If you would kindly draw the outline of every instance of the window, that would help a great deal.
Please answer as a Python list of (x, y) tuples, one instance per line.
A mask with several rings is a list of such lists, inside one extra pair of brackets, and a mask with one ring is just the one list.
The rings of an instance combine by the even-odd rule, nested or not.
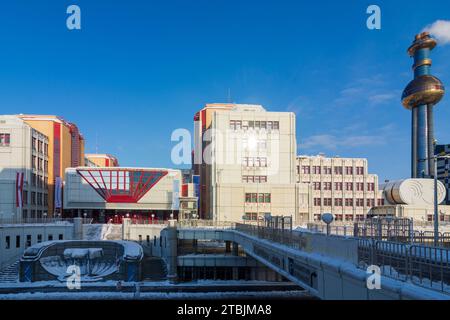
[(374, 207), (375, 205), (375, 199), (367, 199), (367, 206), (370, 207)]
[(273, 129), (275, 130), (279, 130), (279, 121), (274, 121), (273, 124)]
[(335, 198), (335, 206), (340, 207), (342, 207), (343, 203), (343, 199), (341, 198)]
[(44, 206), (48, 206), (48, 194), (44, 194), (43, 197), (44, 195), (44, 200), (43, 204)]
[(353, 183), (349, 182), (346, 182), (346, 191), (353, 191)]
[(10, 146), (10, 134), (8, 133), (0, 133), (0, 146)]
[(313, 174), (321, 174), (321, 167), (319, 166), (313, 166)]
[(16, 248), (20, 248), (21, 244), (20, 246), (20, 237), (18, 234), (16, 237)]
[(36, 205), (36, 192), (31, 192), (31, 203), (32, 205)]
[(323, 190), (332, 190), (332, 183), (330, 182), (324, 182), (323, 185), (324, 189), (323, 187)]
[(258, 196), (258, 201), (259, 203), (263, 203), (265, 202), (264, 193), (260, 193)]
[(26, 238), (26, 248), (30, 247), (31, 245), (31, 235), (27, 235)]
[(265, 193), (264, 196), (264, 202), (266, 203), (270, 203), (271, 201), (271, 194), (269, 193)]
[(384, 206), (384, 199), (378, 199), (377, 201), (377, 205), (380, 206)]
[(38, 234), (37, 237), (37, 243), (41, 243), (42, 241), (42, 234)]
[(336, 182), (335, 185), (335, 190), (338, 191), (342, 191), (343, 187), (343, 183), (341, 182)]
[(273, 128), (273, 122), (272, 121), (268, 121), (267, 124), (267, 128), (268, 130), (272, 130)]
[(267, 158), (263, 157), (262, 157), (258, 159), (260, 160), (259, 161), (260, 167), (267, 167)]
[(10, 236), (6, 236), (5, 241), (5, 249), (10, 249), (10, 244), (11, 246), (10, 241)]
[(345, 169), (346, 175), (353, 175), (353, 167), (349, 166), (346, 166)]
[(53, 236), (54, 235), (50, 234), (48, 236), (48, 241), (53, 241)]
[(24, 205), (28, 204), (28, 192), (27, 190), (23, 190), (23, 194), (22, 199), (23, 197), (22, 201), (23, 199), (23, 204), (26, 204)]
[(253, 212), (252, 213), (246, 212), (244, 218), (246, 220), (251, 220), (255, 221), (257, 220), (258, 214)]
[(313, 189), (316, 190), (321, 190), (321, 183), (319, 182), (313, 182)]
[(353, 205), (353, 200), (352, 198), (349, 198), (345, 199), (345, 206), (348, 207), (352, 207)]
[(334, 167), (335, 174), (338, 175), (342, 175), (343, 171), (343, 168), (341, 167)]
[(308, 166), (302, 166), (302, 173), (305, 174), (310, 174), (310, 167)]
[(357, 199), (356, 200), (356, 206), (359, 207), (364, 207), (364, 199), (359, 198)]
[(229, 124), (229, 128), (233, 130), (235, 130), (236, 121), (234, 120), (230, 120)]
[(36, 156), (32, 156), (32, 168), (35, 169), (36, 169)]
[(148, 235), (147, 234), (146, 239), (147, 245), (151, 244), (150, 243), (150, 236)]
[(260, 128), (262, 129), (266, 129), (267, 127), (267, 122), (265, 121), (261, 121), (260, 124)]
[(32, 139), (32, 150), (36, 150), (36, 142), (37, 140), (34, 136)]
[(44, 155), (46, 155), (47, 157), (48, 153), (48, 145), (46, 142), (44, 145)]
[(345, 215), (345, 217), (346, 221), (353, 221), (353, 216), (354, 215), (349, 214)]
[(63, 240), (63, 234), (59, 234), (58, 236), (58, 240)]
[(324, 174), (327, 175), (331, 175), (332, 173), (332, 168), (330, 166), (327, 166), (323, 167)]
[(142, 235), (138, 235), (139, 241), (140, 242), (142, 242)]
[(153, 246), (156, 246), (156, 236), (154, 236), (153, 242)]
[(370, 191), (374, 191), (375, 189), (375, 184), (373, 183), (368, 183), (367, 186), (368, 187), (367, 190)]
[(322, 199), (324, 200), (324, 206), (330, 206), (328, 207), (332, 206), (332, 199), (330, 198), (326, 198)]
[(314, 206), (321, 206), (321, 198), (314, 198)]
[(356, 185), (356, 190), (359, 191), (364, 191), (364, 183), (360, 182), (357, 182)]

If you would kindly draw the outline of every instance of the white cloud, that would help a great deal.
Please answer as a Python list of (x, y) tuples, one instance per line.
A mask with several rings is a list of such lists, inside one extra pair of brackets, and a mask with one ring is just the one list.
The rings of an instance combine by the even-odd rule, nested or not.
[(435, 37), (440, 44), (450, 44), (450, 21), (446, 20), (438, 20), (433, 23), (427, 26), (423, 31), (429, 32), (431, 34)]

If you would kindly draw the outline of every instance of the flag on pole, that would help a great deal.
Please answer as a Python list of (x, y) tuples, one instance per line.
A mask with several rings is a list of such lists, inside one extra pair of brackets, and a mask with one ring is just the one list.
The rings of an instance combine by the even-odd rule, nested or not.
[(23, 206), (23, 189), (24, 173), (22, 172), (17, 172), (16, 175), (16, 207), (18, 208), (22, 208)]
[(174, 179), (173, 182), (172, 202), (172, 210), (179, 210), (179, 200), (180, 184), (180, 180), (176, 179)]
[(62, 181), (61, 177), (56, 177), (55, 182), (55, 192), (54, 190), (55, 197), (54, 201), (55, 207), (55, 209), (61, 209), (62, 207)]

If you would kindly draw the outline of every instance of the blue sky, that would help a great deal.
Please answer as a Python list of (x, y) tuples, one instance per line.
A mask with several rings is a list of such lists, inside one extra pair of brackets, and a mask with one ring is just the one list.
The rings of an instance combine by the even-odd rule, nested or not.
[[(86, 151), (111, 153), (119, 158), (121, 165), (170, 167), (171, 133), (176, 128), (193, 128), (193, 114), (207, 102), (227, 102), (229, 89), (232, 102), (263, 104), (268, 110), (296, 112), (297, 116), (298, 154), (324, 154), (368, 158), (370, 171), (379, 175), (381, 180), (408, 177), (410, 170), (410, 113), (400, 105), (400, 94), (412, 77), (412, 61), (405, 53), (415, 34), (437, 19), (450, 20), (450, 1), (427, 0), (425, 5), (415, 5), (416, 1), (303, 1), (205, 0), (178, 1), (98, 0), (44, 0), (34, 1), (16, 0), (3, 3), (0, 12), (0, 105), (2, 114), (24, 113), (57, 114), (78, 125), (87, 140)], [(450, 45), (438, 47), (433, 53), (433, 73), (445, 83), (450, 85)], [(441, 143), (449, 143), (450, 97), (446, 96), (436, 109), (436, 136)], [(79, 4), (82, 14), (82, 31), (69, 31), (66, 27), (66, 8), (71, 4)], [(371, 4), (380, 5), (382, 12), (382, 29), (373, 31), (366, 29), (366, 8)]]

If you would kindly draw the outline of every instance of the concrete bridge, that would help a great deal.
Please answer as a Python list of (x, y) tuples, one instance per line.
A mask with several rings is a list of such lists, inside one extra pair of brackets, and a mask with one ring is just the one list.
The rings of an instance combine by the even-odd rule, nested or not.
[[(323, 234), (269, 228), (239, 223), (229, 227), (177, 227), (175, 220), (171, 226), (147, 226), (154, 231), (151, 236), (146, 237), (156, 240), (151, 242), (154, 252), (164, 258), (168, 266), (168, 274), (175, 279), (178, 266), (194, 265), (244, 265), (248, 263), (238, 254), (242, 251), (278, 274), (305, 289), (312, 295), (321, 299), (354, 299), (365, 300), (388, 299), (450, 299), (450, 293), (443, 281), (450, 277), (450, 263), (443, 267), (443, 261), (436, 261), (449, 252), (442, 252), (431, 259), (425, 253), (422, 259), (413, 259), (400, 249), (385, 242), (339, 236), (327, 236)], [(225, 243), (227, 252), (232, 254), (227, 258), (208, 255), (194, 254), (184, 256), (177, 251), (179, 241), (191, 241), (195, 248), (197, 241), (214, 240)], [(367, 278), (373, 274), (366, 268), (372, 264), (381, 268), (380, 289), (370, 289), (367, 283)], [(132, 225), (124, 223), (124, 233), (128, 233), (128, 237), (135, 238)], [(433, 277), (430, 282), (428, 274), (435, 275), (447, 275), (446, 279)], [(448, 250), (421, 246), (422, 250)], [(140, 233), (144, 233), (143, 226), (136, 225)]]

